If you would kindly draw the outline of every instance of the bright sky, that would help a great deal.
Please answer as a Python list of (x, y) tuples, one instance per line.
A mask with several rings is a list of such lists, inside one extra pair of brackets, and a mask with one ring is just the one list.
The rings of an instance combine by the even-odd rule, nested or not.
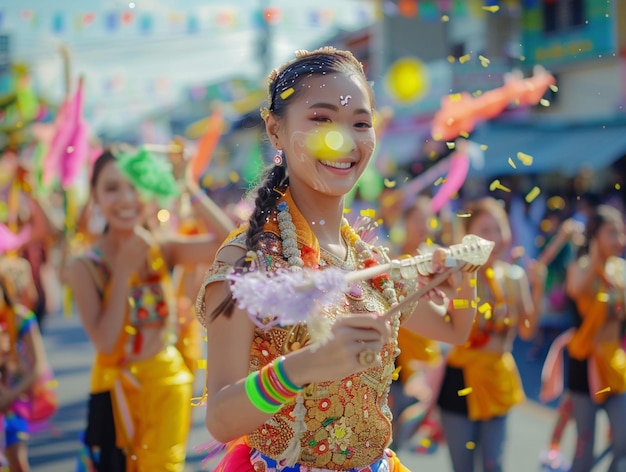
[[(123, 122), (169, 104), (175, 103), (186, 86), (213, 82), (233, 76), (261, 79), (266, 73), (260, 64), (257, 44), (261, 33), (255, 13), (268, 6), (280, 12), (280, 17), (274, 28), (272, 47), (272, 64), (277, 65), (292, 55), (294, 50), (315, 47), (337, 29), (355, 29), (372, 22), (373, 1), (369, 0), (224, 0), (89, 0), (3, 0), (0, 6), (0, 32), (10, 34), (13, 60), (26, 62), (31, 66), (38, 89), (49, 99), (56, 101), (63, 96), (63, 70), (58, 46), (65, 44), (70, 48), (72, 75), (84, 74), (86, 81), (87, 103), (93, 125), (100, 127)], [(149, 16), (149, 32), (141, 33), (141, 21), (144, 16)], [(107, 15), (116, 12), (117, 26), (107, 25)], [(189, 17), (193, 17), (195, 33), (190, 34), (188, 28)], [(60, 31), (55, 32), (55, 17)], [(216, 18), (221, 18), (223, 22), (219, 27)]]

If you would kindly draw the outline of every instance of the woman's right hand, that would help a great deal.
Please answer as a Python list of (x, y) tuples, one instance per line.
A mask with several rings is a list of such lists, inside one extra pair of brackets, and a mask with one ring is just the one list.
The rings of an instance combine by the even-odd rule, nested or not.
[[(391, 334), (389, 320), (376, 314), (365, 314), (359, 313), (339, 318), (335, 321), (331, 329), (332, 337), (325, 343), (321, 345), (314, 345), (293, 353), (286, 362), (285, 368), (293, 382), (299, 385), (305, 385), (310, 383), (339, 380), (380, 364), (380, 354), (385, 344), (389, 342)], [(373, 362), (369, 364), (361, 362), (375, 355)]]

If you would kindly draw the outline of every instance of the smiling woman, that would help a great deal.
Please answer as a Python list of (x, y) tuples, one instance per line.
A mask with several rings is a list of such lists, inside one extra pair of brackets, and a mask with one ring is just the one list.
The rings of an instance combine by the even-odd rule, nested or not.
[[(449, 299), (441, 300), (441, 305), (423, 303), (416, 312), (414, 302), (381, 317), (404, 296), (417, 290), (417, 281), (383, 274), (354, 284), (339, 299), (320, 310), (320, 321), (333, 335), (321, 345), (314, 345), (317, 322), (310, 321), (284, 326), (272, 322), (272, 313), (262, 313), (256, 322), (235, 302), (228, 278), (232, 271), (283, 272), (288, 278), (290, 271), (338, 269), (347, 272), (380, 264), (384, 250), (365, 243), (343, 217), (345, 195), (352, 189), (370, 162), (377, 138), (372, 127), (374, 99), (362, 67), (350, 52), (325, 47), (312, 52), (298, 51), (294, 60), (270, 74), (268, 107), (261, 110), (270, 142), (280, 152), (256, 192), (255, 206), (247, 225), (237, 229), (224, 242), (198, 296), (197, 312), (205, 321), (208, 336), (206, 410), (207, 429), (229, 451), (215, 471), (277, 471), (407, 471), (388, 447), (391, 440), (391, 414), (386, 401), (395, 367), (398, 328), (403, 321), (426, 336), (452, 342), (463, 342), (470, 329), (475, 309), (450, 307), (449, 323), (444, 316)], [(454, 292), (456, 297), (474, 298), (473, 275), (465, 274)], [(303, 312), (306, 307), (293, 305), (293, 310)]]
[[(182, 314), (177, 313), (170, 269), (177, 265), (190, 265), (212, 261), (220, 239), (230, 230), (223, 213), (206, 197), (198, 194), (199, 190), (191, 179), (187, 184), (195, 197), (203, 203), (215, 235), (158, 238), (145, 229), (147, 204), (145, 192), (158, 190), (132, 177), (123, 167), (135, 165), (158, 168), (158, 162), (148, 155), (119, 157), (119, 152), (107, 150), (96, 159), (92, 170), (91, 197), (106, 223), (105, 231), (96, 238), (88, 251), (74, 260), (67, 269), (67, 276), (83, 326), (96, 350), (91, 380), (89, 407), (85, 442), (96, 471), (121, 472), (128, 470), (169, 470), (182, 472), (185, 462), (186, 440), (189, 428), (192, 375), (184, 362), (183, 355), (174, 345), (179, 334)], [(154, 416), (157, 412), (167, 410), (167, 417)], [(160, 176), (160, 181), (172, 177), (165, 174)]]

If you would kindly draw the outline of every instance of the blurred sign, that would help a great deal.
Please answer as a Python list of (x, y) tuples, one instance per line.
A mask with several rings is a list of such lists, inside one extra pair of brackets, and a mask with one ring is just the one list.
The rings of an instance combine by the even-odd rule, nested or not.
[(577, 0), (531, 1), (527, 0), (523, 5), (522, 34), (524, 54), (529, 65), (541, 64), (549, 67), (579, 61), (601, 57), (616, 52), (616, 38), (617, 16), (615, 2), (603, 2), (595, 0)]
[(10, 64), (10, 49), (9, 47), (10, 43), (8, 35), (0, 35), (0, 74), (5, 74), (9, 72)]

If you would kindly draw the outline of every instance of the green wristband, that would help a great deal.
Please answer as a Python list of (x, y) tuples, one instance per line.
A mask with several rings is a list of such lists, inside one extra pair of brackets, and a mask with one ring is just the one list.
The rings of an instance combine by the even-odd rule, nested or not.
[(282, 405), (274, 405), (269, 403), (263, 396), (259, 390), (257, 384), (257, 378), (260, 372), (256, 371), (251, 373), (246, 377), (245, 384), (245, 390), (249, 400), (258, 410), (268, 414), (276, 414), (282, 407)]

